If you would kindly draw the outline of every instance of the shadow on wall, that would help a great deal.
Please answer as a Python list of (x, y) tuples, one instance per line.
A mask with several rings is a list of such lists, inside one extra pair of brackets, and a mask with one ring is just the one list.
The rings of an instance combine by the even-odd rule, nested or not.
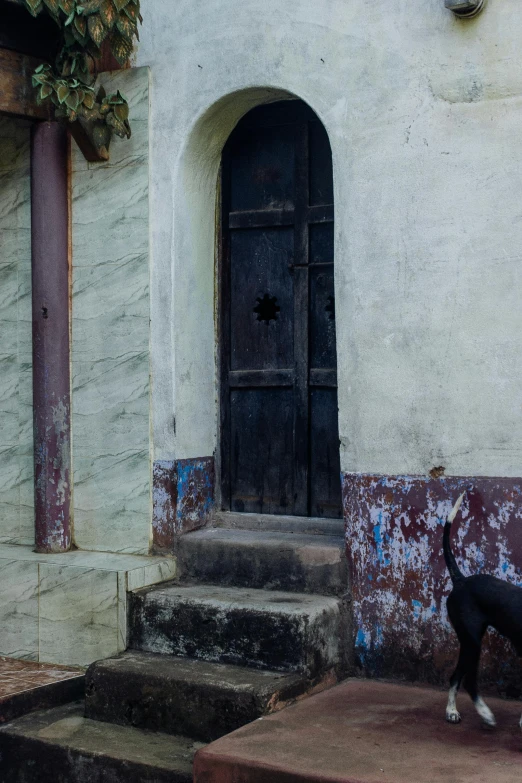
[(215, 261), (217, 188), (223, 147), (235, 126), (242, 116), (257, 105), (295, 97), (286, 91), (269, 88), (251, 88), (228, 95), (213, 105), (198, 119), (188, 137), (177, 162), (174, 184), (173, 257), (174, 279), (171, 321), (174, 326), (174, 390), (176, 414), (176, 451), (180, 456), (194, 458), (214, 453), (216, 445), (217, 419), (216, 382)]
[[(347, 551), (352, 573), (356, 661), (359, 673), (373, 677), (388, 677), (446, 685), (457, 661), (458, 643), (446, 613), (446, 598), (452, 588), (444, 562), (442, 548), (443, 525), (457, 496), (468, 487), (472, 488), (453, 524), (452, 546), (459, 565), (465, 575), (483, 572), (522, 586), (522, 480), (514, 478), (454, 478), (394, 477), (346, 474), (343, 483), (344, 512), (347, 528)], [(481, 681), (486, 686), (512, 698), (522, 696), (522, 673), (519, 662), (509, 643), (494, 632), (489, 632), (483, 646)]]

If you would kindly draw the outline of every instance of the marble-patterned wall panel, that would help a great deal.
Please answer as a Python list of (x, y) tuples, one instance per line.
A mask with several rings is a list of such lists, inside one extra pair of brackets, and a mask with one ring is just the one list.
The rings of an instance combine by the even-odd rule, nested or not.
[(115, 358), (102, 358), (83, 361), (76, 359), (73, 390), (74, 402), (75, 440), (75, 454), (77, 458), (95, 455), (121, 454), (137, 446), (147, 446), (149, 434), (149, 407), (148, 352), (137, 353), (130, 352)]
[(25, 544), (34, 543), (35, 526), (34, 519), (34, 459), (33, 452), (34, 448), (33, 431), (33, 389), (32, 358), (26, 359), (24, 352), (20, 354), (18, 385), (19, 444), (20, 498), (19, 521), (18, 543)]
[(127, 254), (111, 263), (98, 263), (83, 267), (75, 267), (73, 291), (74, 303), (74, 321), (75, 329), (74, 346), (78, 356), (117, 359), (129, 353), (129, 346), (148, 346), (149, 334), (148, 287), (148, 252), (136, 253)]
[(18, 543), (31, 543), (34, 539), (34, 488), (31, 484), (33, 453), (32, 370), (30, 199), (30, 129), (28, 123), (0, 117), (0, 446), (3, 458), (0, 467), (0, 541)]
[(0, 542), (7, 543), (17, 543), (19, 534), (20, 522), (20, 461), (17, 445), (0, 446)]
[(110, 656), (118, 650), (118, 573), (113, 571), (102, 571), (92, 568), (80, 568), (40, 563), (40, 619), (40, 661), (72, 665), (83, 665), (88, 662)]
[(104, 76), (103, 83), (108, 92), (119, 88), (128, 98), (133, 135), (130, 140), (113, 139), (109, 162), (98, 164), (86, 163), (77, 148), (73, 148), (73, 184), (73, 335), (72, 358), (73, 392), (73, 458), (75, 482), (75, 542), (80, 548), (133, 553), (148, 553), (151, 522), (150, 401), (149, 194), (149, 73), (146, 67)]
[[(99, 264), (118, 264), (131, 253), (138, 254), (148, 250), (148, 165), (141, 163), (122, 166), (91, 168), (86, 171), (74, 171), (72, 188), (73, 208), (73, 266), (95, 266)], [(126, 140), (116, 138), (114, 143), (126, 144)]]
[(129, 553), (146, 554), (150, 548), (148, 539), (150, 508), (150, 479), (148, 469), (149, 449), (142, 451), (126, 451), (116, 454), (96, 455), (89, 457), (76, 457), (74, 465), (75, 479), (74, 501), (75, 507), (75, 525), (76, 543), (81, 549)]
[(18, 420), (19, 448), (21, 456), (33, 458), (34, 443), (33, 426), (33, 383), (32, 360), (20, 355), (17, 369), (18, 371), (17, 379), (18, 397)]
[[(0, 259), (0, 355), (18, 356), (18, 257), (16, 253), (10, 252), (9, 256), (2, 255)], [(9, 230), (0, 225), (0, 235)]]
[(33, 456), (26, 456), (22, 453), (19, 457), (20, 507), (19, 505), (19, 528), (16, 543), (30, 545), (34, 545), (35, 529), (34, 488), (34, 461)]
[(30, 362), (32, 367), (32, 296), (31, 273), (31, 245), (30, 230), (19, 233), (18, 294), (18, 352), (22, 362)]
[(127, 592), (174, 579), (177, 574), (177, 560), (172, 557), (150, 557), (79, 550), (53, 555), (36, 553), (33, 546), (0, 544), (0, 654), (49, 662), (86, 666), (94, 660), (118, 654), (127, 647)]
[(17, 353), (10, 354), (0, 355), (0, 443), (5, 446), (8, 445), (17, 445), (19, 440), (19, 402), (18, 398), (19, 394), (19, 365)]
[(38, 562), (0, 559), (0, 655), (38, 661)]

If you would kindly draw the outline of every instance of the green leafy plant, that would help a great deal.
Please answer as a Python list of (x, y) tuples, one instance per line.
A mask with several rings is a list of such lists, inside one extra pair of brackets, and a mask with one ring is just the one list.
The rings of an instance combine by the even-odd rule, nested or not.
[(52, 17), (60, 28), (61, 40), (55, 63), (44, 63), (37, 68), (32, 78), (39, 102), (50, 101), (55, 107), (55, 115), (71, 122), (79, 122), (88, 132), (96, 148), (106, 154), (113, 133), (121, 137), (130, 137), (129, 112), (127, 101), (120, 92), (107, 96), (104, 90), (96, 88), (96, 74), (92, 72), (94, 63), (101, 55), (101, 48), (104, 42), (120, 65), (124, 65), (131, 55), (135, 39), (139, 39), (138, 24), (142, 22), (139, 0), (18, 0), (34, 17), (43, 12)]

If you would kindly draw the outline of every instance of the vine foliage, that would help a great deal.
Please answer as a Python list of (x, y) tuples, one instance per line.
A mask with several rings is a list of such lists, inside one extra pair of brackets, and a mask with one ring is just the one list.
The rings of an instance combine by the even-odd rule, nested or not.
[(37, 89), (37, 100), (42, 103), (50, 100), (55, 108), (55, 116), (74, 122), (79, 122), (87, 132), (97, 150), (105, 157), (113, 133), (121, 137), (130, 137), (129, 110), (125, 97), (119, 92), (107, 96), (103, 87), (97, 88), (93, 65), (101, 55), (101, 48), (105, 41), (116, 61), (123, 66), (128, 60), (132, 52), (135, 38), (139, 40), (138, 25), (142, 22), (139, 0), (18, 0), (34, 16), (45, 13), (52, 17), (60, 29), (60, 44), (54, 64), (43, 63), (38, 67), (32, 77), (33, 86)]

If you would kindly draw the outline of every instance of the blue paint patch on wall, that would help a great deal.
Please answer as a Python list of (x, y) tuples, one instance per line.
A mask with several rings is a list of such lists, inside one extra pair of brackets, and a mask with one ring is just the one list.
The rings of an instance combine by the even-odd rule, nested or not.
[(196, 459), (161, 461), (155, 462), (153, 468), (153, 546), (158, 551), (173, 551), (176, 536), (205, 525), (209, 520), (214, 502), (214, 457), (205, 457)]
[(177, 461), (177, 504), (176, 515), (177, 527), (180, 532), (187, 532), (202, 526), (208, 522), (214, 502), (214, 461), (213, 457)]
[(388, 566), (390, 563), (389, 557), (385, 553), (384, 546), (389, 538), (385, 531), (384, 537), (382, 533), (383, 522), (382, 517), (382, 512), (379, 515), (379, 523), (374, 526), (373, 531), (374, 540), (376, 545), (376, 550), (378, 561), (382, 566)]

